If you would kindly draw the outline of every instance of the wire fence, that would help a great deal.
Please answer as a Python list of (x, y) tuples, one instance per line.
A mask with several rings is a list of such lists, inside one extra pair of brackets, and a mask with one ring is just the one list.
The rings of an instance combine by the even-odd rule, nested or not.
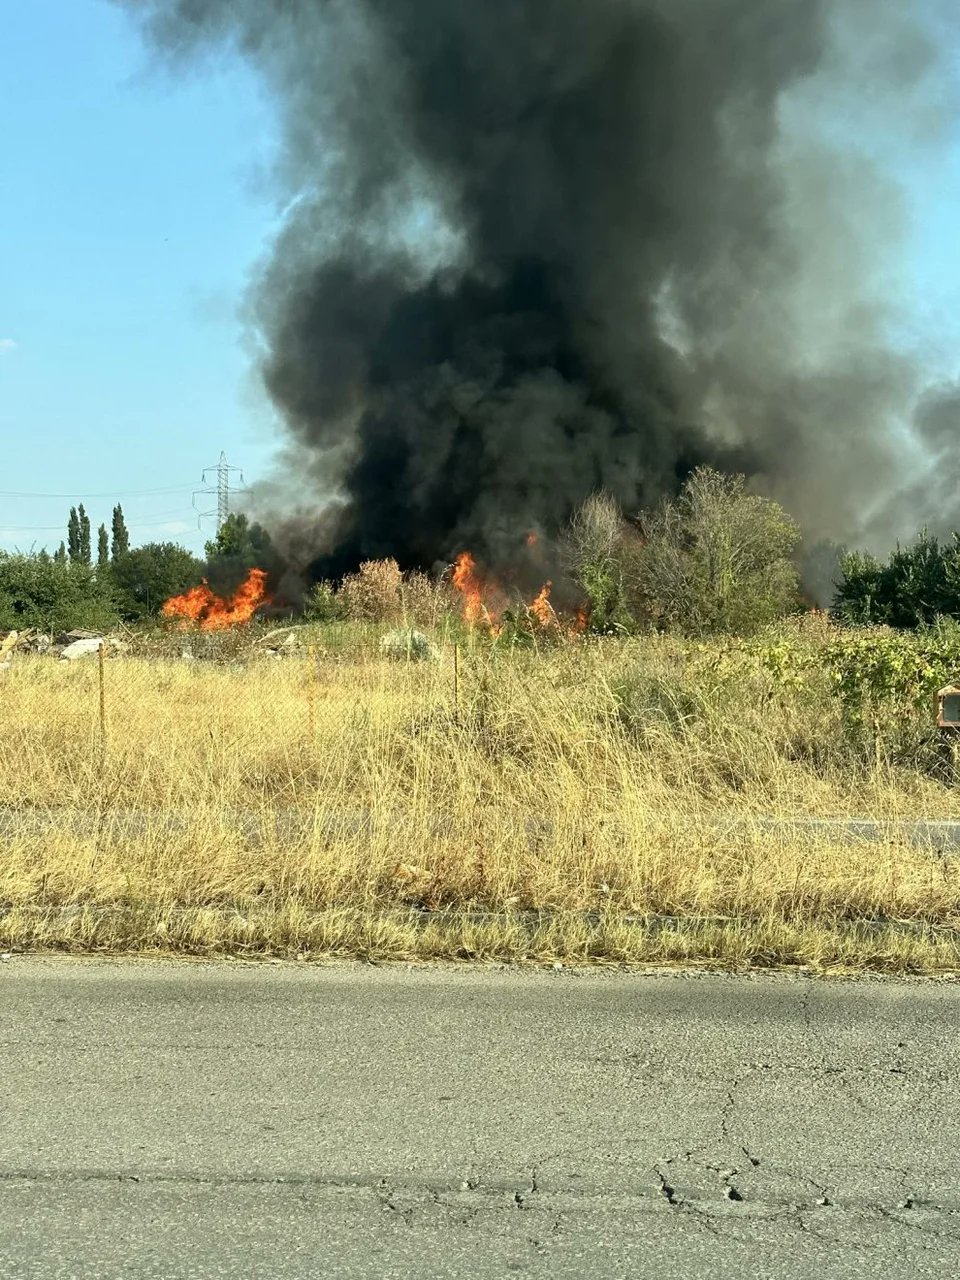
[(611, 920), (637, 931), (673, 931), (681, 924), (735, 933), (741, 920), (850, 920), (870, 932), (894, 930), (955, 945), (954, 891), (960, 823), (846, 819), (807, 820), (752, 811), (731, 788), (741, 812), (711, 812), (717, 793), (698, 792), (690, 752), (718, 750), (701, 736), (663, 735), (654, 748), (623, 732), (607, 705), (609, 658), (602, 641), (502, 644), (493, 636), (454, 625), (434, 630), (344, 623), (320, 626), (240, 628), (222, 633), (166, 630), (96, 638), (72, 660), (55, 644), (45, 652), (15, 650), (0, 680), (0, 836), (8, 857), (0, 872), (0, 919), (38, 920), (31, 937), (123, 939), (108, 929), (110, 914), (156, 909), (142, 930), (150, 944), (182, 926), (184, 944), (260, 927), (277, 948), (327, 936), (324, 912), (347, 907), (379, 921), (384, 912), (402, 911), (407, 924), (474, 929), (506, 918), (521, 950), (558, 920), (571, 921), (568, 945), (573, 952)]
[[(469, 710), (471, 700), (507, 651), (493, 638), (452, 624), (431, 630), (383, 624), (332, 623), (321, 626), (251, 627), (209, 632), (172, 628), (60, 639), (68, 643), (50, 643), (29, 635), (20, 647), (8, 647), (0, 673), (8, 714), (7, 747), (16, 743), (35, 757), (47, 750), (65, 764), (81, 750), (100, 778), (138, 741), (163, 742), (170, 754), (195, 748), (198, 740), (223, 738), (227, 721), (235, 732), (240, 722), (259, 735), (264, 749), (317, 741), (323, 728), (329, 750), (332, 709), (340, 717), (343, 733), (355, 731), (358, 709), (363, 707), (372, 724), (378, 708), (404, 700), (410, 709), (443, 709), (455, 721)], [(519, 653), (524, 665), (537, 664), (547, 649), (533, 642)]]

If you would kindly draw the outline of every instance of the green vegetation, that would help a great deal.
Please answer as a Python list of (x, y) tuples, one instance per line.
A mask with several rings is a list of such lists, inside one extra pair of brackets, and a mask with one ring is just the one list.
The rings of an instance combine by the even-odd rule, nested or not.
[(173, 542), (150, 543), (126, 552), (112, 564), (109, 577), (112, 583), (114, 602), (119, 613), (125, 620), (138, 621), (156, 615), (164, 601), (200, 583), (206, 571), (205, 565), (184, 548)]
[[(208, 566), (174, 542), (148, 543), (131, 550), (123, 512), (119, 503), (113, 510), (110, 535), (103, 523), (98, 527), (95, 564), (92, 553), (90, 520), (82, 503), (70, 509), (66, 538), (52, 557), (44, 551), (33, 554), (0, 554), (0, 629), (33, 629), (48, 633), (76, 628), (107, 630), (121, 621), (137, 623), (157, 615), (165, 599), (201, 582)], [(234, 532), (238, 519), (242, 530), (247, 526), (237, 517), (227, 536)]]
[(259, 523), (250, 523), (245, 515), (232, 513), (225, 520), (214, 538), (205, 543), (208, 576), (213, 589), (223, 594), (229, 594), (238, 586), (251, 568), (259, 568), (270, 571), (278, 565), (278, 558), (269, 534)]
[(111, 560), (115, 563), (125, 555), (129, 548), (129, 537), (121, 505), (117, 504), (113, 509), (111, 529)]
[(629, 605), (629, 583), (639, 544), (638, 534), (626, 521), (619, 506), (609, 494), (597, 493), (588, 498), (575, 512), (565, 533), (563, 548), (567, 566), (574, 581), (582, 591), (589, 610), (592, 630), (597, 634), (633, 632), (635, 621)]
[[(745, 479), (702, 468), (690, 475), (677, 496), (629, 520), (609, 493), (594, 493), (575, 511), (554, 547), (569, 584), (579, 591), (592, 634), (623, 636), (664, 632), (698, 638), (726, 635), (749, 637), (778, 619), (802, 613), (799, 527), (777, 502), (749, 493)], [(8, 555), (0, 558), (0, 626), (30, 625), (108, 626), (117, 621), (138, 622), (157, 616), (164, 600), (208, 578), (214, 591), (231, 594), (251, 568), (280, 571), (284, 564), (266, 529), (241, 514), (231, 514), (206, 546), (206, 564), (173, 542), (151, 543), (132, 549), (121, 505), (113, 508), (110, 531), (100, 524), (93, 558), (89, 517), (81, 503), (70, 509), (66, 538), (54, 555)], [(912, 545), (897, 548), (886, 561), (821, 541), (803, 552), (804, 578), (821, 592), (833, 583), (832, 619), (843, 624), (926, 631), (944, 619), (960, 619), (960, 532), (944, 543), (924, 530)], [(382, 622), (435, 628), (443, 617), (458, 612), (458, 600), (446, 575), (435, 581), (420, 572), (402, 572), (394, 560), (369, 561), (338, 583), (316, 582), (298, 603), (307, 622)], [(503, 631), (523, 645), (538, 637), (526, 602), (517, 595), (503, 611)]]
[(843, 557), (834, 605), (836, 615), (843, 621), (858, 624), (881, 624), (904, 629), (929, 626), (941, 618), (960, 618), (960, 534), (955, 533), (945, 545), (924, 530), (911, 546), (898, 546), (886, 562), (862, 553), (850, 553)]
[(98, 572), (105, 573), (109, 571), (110, 561), (108, 535), (105, 525), (101, 524), (98, 528), (98, 537), (97, 564)]
[(694, 472), (675, 501), (667, 501), (640, 519), (641, 540), (636, 557), (636, 588), (642, 613), (653, 626), (692, 635), (751, 632), (799, 607), (799, 576), (792, 558), (800, 543), (800, 529), (776, 502), (746, 492), (744, 477), (722, 475), (707, 468)]
[(17, 630), (34, 629), (49, 633), (75, 628), (105, 629), (115, 624), (117, 617), (111, 584), (95, 569), (81, 560), (51, 557), (45, 553), (31, 555), (0, 553), (0, 628)]

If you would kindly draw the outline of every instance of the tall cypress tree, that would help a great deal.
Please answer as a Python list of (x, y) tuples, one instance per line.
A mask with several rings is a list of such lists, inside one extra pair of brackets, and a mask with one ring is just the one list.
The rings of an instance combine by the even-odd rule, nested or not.
[(92, 561), (91, 534), (91, 524), (82, 502), (78, 508), (80, 543), (80, 561), (86, 565), (90, 565)]
[(98, 529), (97, 568), (102, 571), (108, 568), (109, 564), (109, 543), (107, 531), (105, 525), (101, 524)]
[(113, 509), (112, 518), (112, 543), (111, 556), (113, 563), (117, 563), (129, 551), (129, 537), (123, 514), (121, 505), (117, 504)]
[(80, 524), (78, 513), (76, 507), (71, 507), (68, 523), (67, 552), (69, 559), (73, 562), (79, 561), (81, 557), (81, 547)]

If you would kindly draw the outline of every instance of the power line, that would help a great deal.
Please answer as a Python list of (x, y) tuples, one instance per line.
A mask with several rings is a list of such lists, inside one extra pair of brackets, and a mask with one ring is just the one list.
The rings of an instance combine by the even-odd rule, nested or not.
[[(218, 534), (230, 513), (231, 474), (238, 473), (241, 487), (246, 488), (242, 468), (228, 464), (225, 452), (221, 451), (217, 465), (202, 469), (201, 478), (202, 489), (195, 489), (189, 483), (134, 490), (119, 495), (116, 491), (94, 492), (50, 493), (0, 490), (0, 499), (51, 499), (77, 501), (106, 498), (118, 502), (134, 498), (192, 492), (190, 512), (181, 509), (168, 513), (145, 513), (151, 519), (143, 522), (132, 515), (130, 522), (133, 527), (155, 528), (182, 515), (193, 513), (198, 516), (198, 527), (202, 527), (202, 519), (216, 517), (216, 527)], [(30, 533), (55, 532), (62, 529), (64, 525), (40, 526), (9, 525), (0, 520), (0, 533)], [(217, 502), (216, 510), (199, 511), (196, 499), (202, 495), (216, 496)], [(210, 472), (216, 472), (216, 486), (206, 483)]]
[(98, 493), (81, 491), (75, 491), (71, 493), (47, 493), (16, 491), (0, 491), (0, 498), (61, 499), (74, 501), (95, 498), (106, 498), (120, 501), (134, 497), (147, 496), (181, 492), (191, 492), (193, 485), (188, 482), (173, 486), (133, 491), (119, 494), (115, 491), (110, 491)]
[[(157, 527), (178, 517), (194, 515), (194, 508), (179, 508), (174, 511), (166, 513), (147, 513), (152, 519), (142, 521), (131, 517), (130, 526), (136, 528), (146, 528)], [(64, 522), (51, 526), (27, 526), (6, 524), (0, 520), (0, 533), (11, 532), (41, 532), (62, 530), (67, 527)]]

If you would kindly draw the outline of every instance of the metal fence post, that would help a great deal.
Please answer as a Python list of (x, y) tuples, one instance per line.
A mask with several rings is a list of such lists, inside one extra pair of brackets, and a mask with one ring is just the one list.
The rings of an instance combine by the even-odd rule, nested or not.
[(107, 751), (107, 727), (106, 704), (105, 671), (105, 642), (102, 638), (98, 650), (99, 720), (100, 742), (100, 772), (102, 781), (105, 768)]

